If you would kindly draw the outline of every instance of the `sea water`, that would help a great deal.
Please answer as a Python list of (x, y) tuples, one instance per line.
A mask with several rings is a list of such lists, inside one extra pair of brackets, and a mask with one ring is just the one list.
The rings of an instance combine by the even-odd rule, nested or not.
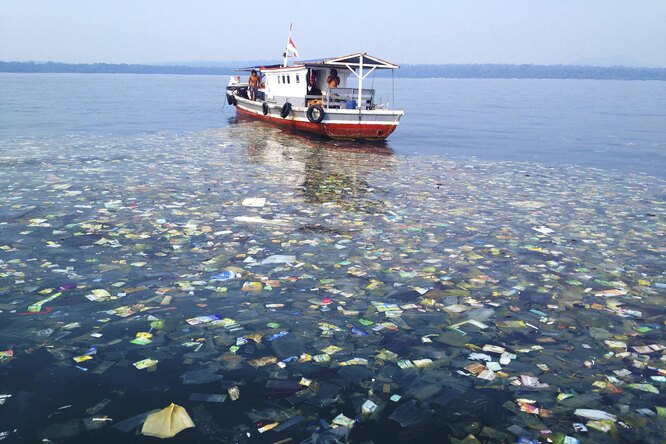
[[(666, 83), (655, 81), (542, 80), (506, 79), (395, 79), (377, 78), (364, 84), (376, 90), (376, 100), (407, 112), (398, 129), (388, 140), (387, 145), (399, 155), (429, 154), (497, 160), (530, 160), (552, 165), (570, 164), (664, 177), (666, 158)], [(71, 74), (0, 74), (0, 137), (17, 136), (36, 137), (85, 133), (123, 135), (163, 132), (178, 133), (223, 127), (233, 120), (234, 110), (224, 101), (227, 76), (213, 76)]]
[[(223, 103), (224, 77), (78, 75), (3, 75), (0, 132), (0, 432), (12, 440), (65, 442), (141, 442), (142, 414), (176, 403), (186, 409), (197, 427), (178, 433), (176, 442), (366, 442), (450, 441), (471, 435), (496, 442), (571, 438), (584, 441), (657, 442), (662, 432), (665, 268), (664, 84), (657, 82), (396, 79), (395, 104), (407, 112), (400, 126), (384, 145), (323, 141), (237, 118)], [(391, 80), (376, 79), (377, 96), (391, 97)], [(580, 408), (604, 412), (601, 422)], [(277, 421), (280, 425), (261, 434), (260, 429)], [(241, 396), (234, 402), (228, 395), (237, 388)]]

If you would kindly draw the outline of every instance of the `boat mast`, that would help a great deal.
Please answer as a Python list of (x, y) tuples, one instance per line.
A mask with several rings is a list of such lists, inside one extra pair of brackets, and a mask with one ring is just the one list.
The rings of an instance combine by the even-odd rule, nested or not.
[(288, 64), (288, 57), (290, 40), (291, 40), (292, 23), (290, 23), (290, 26), (288, 36), (286, 43), (284, 54), (284, 60), (283, 65), (285, 68)]

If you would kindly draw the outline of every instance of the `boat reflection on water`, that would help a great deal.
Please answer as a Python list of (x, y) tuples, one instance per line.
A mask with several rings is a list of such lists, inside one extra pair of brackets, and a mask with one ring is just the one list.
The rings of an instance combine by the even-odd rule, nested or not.
[(293, 144), (304, 145), (313, 148), (327, 148), (338, 151), (365, 153), (382, 156), (394, 156), (394, 151), (386, 140), (367, 140), (363, 141), (332, 139), (319, 136), (315, 134), (311, 134), (274, 127), (273, 126), (242, 115), (237, 115), (227, 119), (230, 127), (236, 126), (241, 127), (246, 127), (250, 130), (255, 129), (263, 136), (267, 134), (282, 135), (281, 139), (289, 139)]
[(370, 199), (380, 190), (369, 182), (373, 174), (390, 172), (395, 170), (397, 160), (392, 149), (386, 142), (362, 143), (351, 141), (332, 141), (280, 130), (268, 125), (258, 125), (256, 121), (246, 122), (239, 118), (232, 130), (238, 140), (246, 140), (247, 147), (248, 162), (273, 167), (284, 172), (278, 179), (281, 183), (293, 186), (302, 193), (308, 203), (335, 203), (351, 209), (371, 211), (379, 202)]

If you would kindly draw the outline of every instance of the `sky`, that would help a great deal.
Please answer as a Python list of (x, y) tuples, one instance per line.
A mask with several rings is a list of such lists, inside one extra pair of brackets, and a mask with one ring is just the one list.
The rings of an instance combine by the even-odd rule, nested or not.
[(637, 66), (666, 67), (666, 0), (364, 0), (308, 0), (254, 1), (196, 0), (0, 0), (0, 61), (52, 61), (70, 63), (148, 63), (212, 61), (279, 60), (286, 43), (289, 26), (293, 22), (292, 38), (303, 59), (343, 55), (362, 51), (396, 63), (460, 64), (467, 63), (554, 64), (590, 63), (604, 65), (616, 61)]

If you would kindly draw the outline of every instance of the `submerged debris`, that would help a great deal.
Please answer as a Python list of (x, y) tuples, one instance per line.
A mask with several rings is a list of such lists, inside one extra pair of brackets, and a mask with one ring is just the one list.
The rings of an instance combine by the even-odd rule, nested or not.
[[(0, 353), (0, 433), (54, 440), (92, 433), (129, 441), (154, 411), (172, 400), (194, 414), (187, 434), (198, 439), (334, 442), (448, 437), (451, 442), (519, 442), (636, 441), (657, 442), (664, 433), (666, 364), (664, 339), (666, 184), (648, 176), (631, 177), (568, 166), (554, 168), (532, 163), (453, 161), (439, 157), (401, 158), (356, 146), (353, 150), (296, 139), (273, 130), (239, 127), (180, 136), (149, 135), (130, 139), (83, 137), (4, 144), (1, 150), (15, 149), (11, 162), (0, 161)], [(76, 400), (80, 393), (95, 393), (96, 399)]]

